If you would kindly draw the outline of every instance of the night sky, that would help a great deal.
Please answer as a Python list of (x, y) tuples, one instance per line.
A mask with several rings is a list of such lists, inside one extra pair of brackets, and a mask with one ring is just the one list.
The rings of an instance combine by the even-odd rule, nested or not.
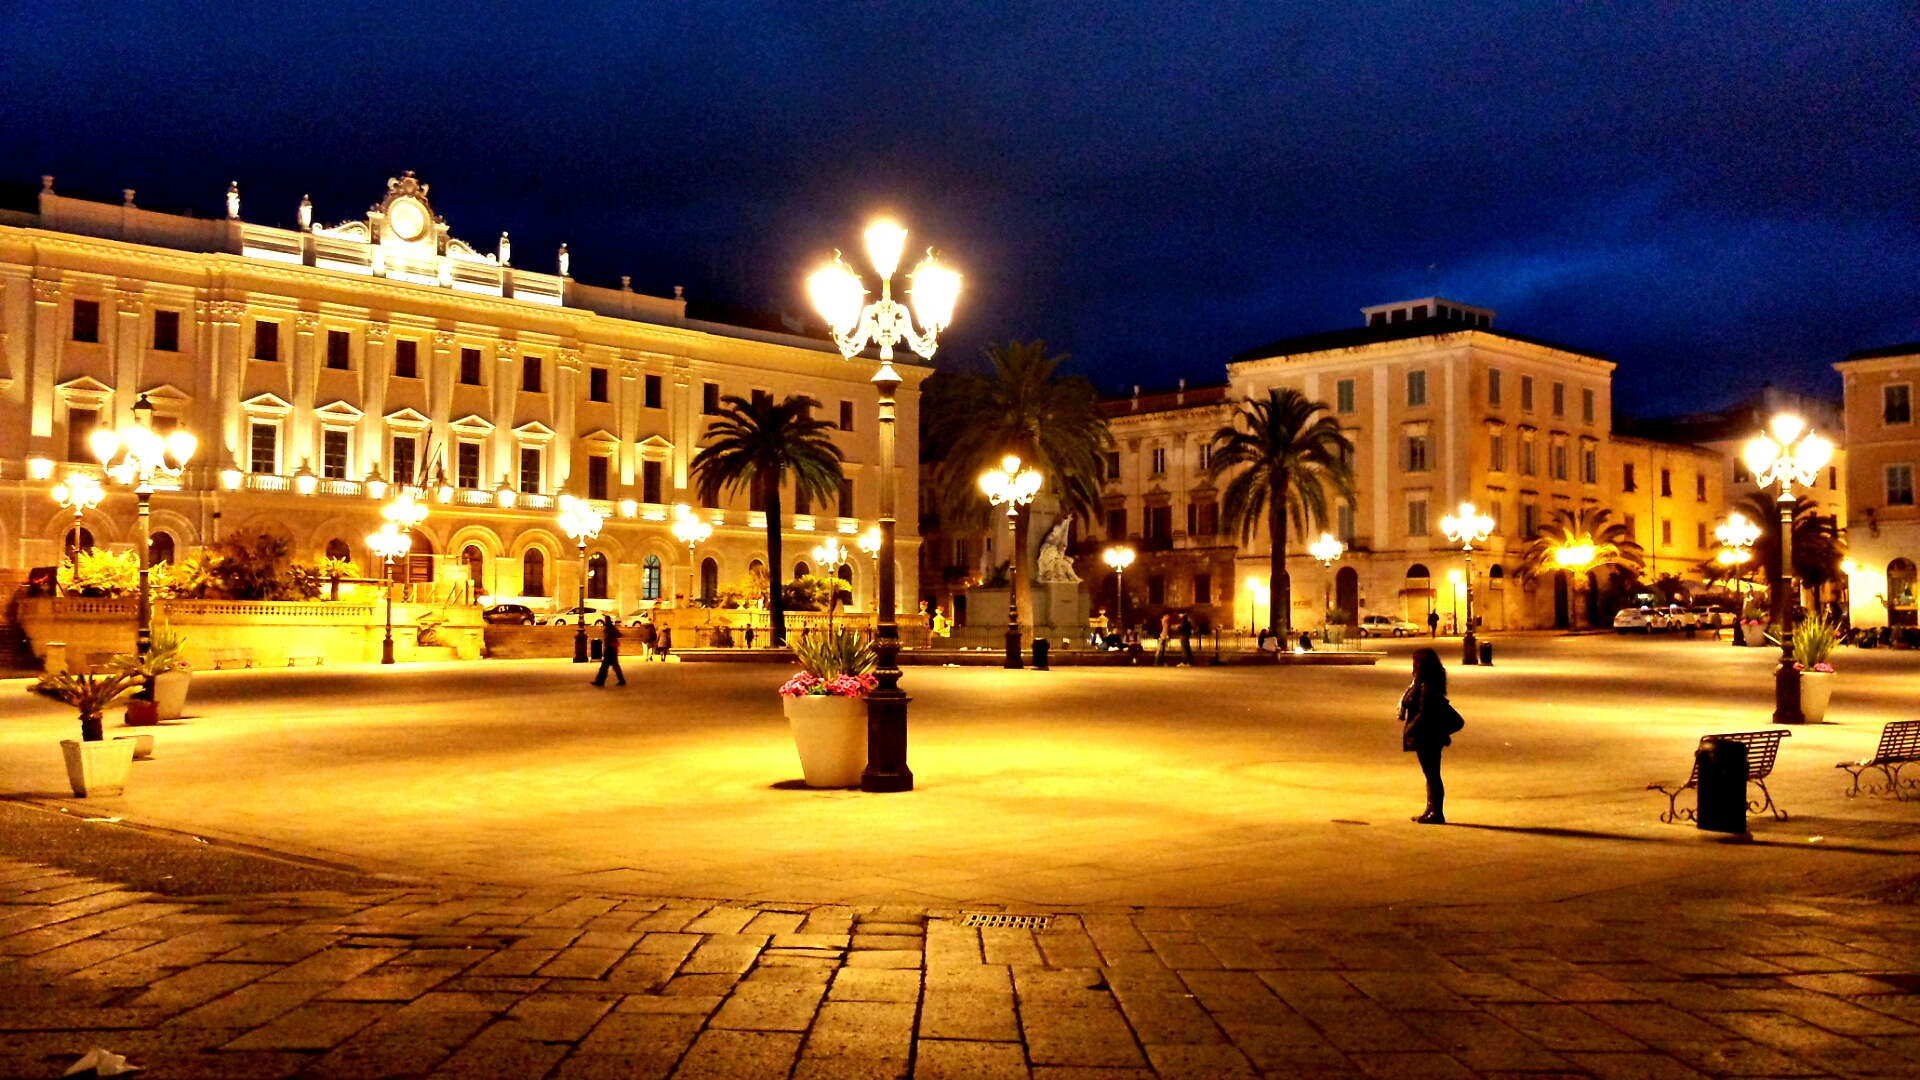
[(558, 242), (570, 243), (576, 278), (742, 305), (801, 311), (803, 275), (838, 245), (856, 254), (869, 213), (887, 208), (967, 275), (942, 364), (974, 363), (987, 342), (1041, 336), (1106, 390), (1220, 380), (1229, 354), (1281, 337), (1358, 325), (1360, 306), (1436, 293), (1500, 311), (1496, 326), (1602, 352), (1617, 362), (1617, 405), (1646, 415), (1715, 407), (1768, 381), (1839, 397), (1831, 363), (1852, 349), (1919, 339), (1920, 33), (1912, 4), (1407, 3), (1081, 4), (676, 3), (447, 5), (0, 3), (0, 175), (16, 203), (50, 172), (63, 193), (112, 200), (130, 186), (146, 208), (218, 214), (227, 181), (240, 181), (248, 220), (289, 224), (304, 192), (326, 223), (362, 216), (390, 176), (415, 169), (455, 235), (489, 251), (502, 228), (513, 232), (516, 264), (549, 271)]

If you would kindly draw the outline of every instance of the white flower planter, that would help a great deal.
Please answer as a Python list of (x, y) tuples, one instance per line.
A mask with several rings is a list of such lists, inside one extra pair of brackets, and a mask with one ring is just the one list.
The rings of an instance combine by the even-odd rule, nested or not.
[(131, 736), (114, 736), (116, 740), (131, 741), (134, 746), (133, 761), (149, 760), (153, 757), (154, 743), (154, 735), (144, 733)]
[(184, 667), (156, 676), (153, 680), (158, 719), (163, 721), (180, 719), (183, 714), (191, 679), (191, 671)]
[(859, 786), (867, 760), (867, 700), (862, 698), (821, 695), (782, 698), (784, 710), (792, 729), (806, 785), (817, 788), (843, 788)]
[(1745, 643), (1749, 647), (1762, 647), (1766, 645), (1764, 625), (1747, 625), (1741, 627)]
[(1800, 706), (1804, 719), (1810, 723), (1822, 722), (1829, 706), (1835, 673), (1803, 670), (1799, 677)]
[(64, 739), (61, 743), (71, 787), (77, 798), (123, 795), (135, 750), (135, 741), (130, 738), (86, 742)]

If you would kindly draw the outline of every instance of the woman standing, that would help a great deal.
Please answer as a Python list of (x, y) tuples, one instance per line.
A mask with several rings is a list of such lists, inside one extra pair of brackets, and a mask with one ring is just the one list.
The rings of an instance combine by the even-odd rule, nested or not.
[(1399, 715), (1403, 724), (1403, 751), (1415, 753), (1425, 776), (1428, 803), (1425, 812), (1411, 820), (1425, 824), (1445, 824), (1444, 809), (1445, 792), (1441, 774), (1442, 750), (1450, 744), (1450, 735), (1463, 728), (1463, 722), (1446, 697), (1446, 671), (1433, 648), (1422, 648), (1413, 654), (1413, 681), (1402, 697)]

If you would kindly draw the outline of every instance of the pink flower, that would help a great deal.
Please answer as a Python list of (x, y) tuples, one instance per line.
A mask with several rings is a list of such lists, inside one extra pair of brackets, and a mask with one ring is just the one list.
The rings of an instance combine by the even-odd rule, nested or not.
[(864, 697), (877, 686), (877, 679), (870, 674), (860, 675), (843, 674), (825, 682), (825, 692), (834, 696), (853, 697)]
[(1835, 670), (1830, 663), (1822, 662), (1814, 665), (1813, 670), (1817, 672), (1827, 673), (1831, 673)]
[(823, 681), (809, 673), (803, 671), (796, 674), (780, 687), (778, 693), (784, 697), (808, 696), (827, 693)]

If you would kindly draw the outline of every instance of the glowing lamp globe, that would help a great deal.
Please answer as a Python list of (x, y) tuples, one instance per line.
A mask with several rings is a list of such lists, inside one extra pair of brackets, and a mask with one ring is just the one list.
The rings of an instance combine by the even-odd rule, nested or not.
[(811, 275), (807, 282), (809, 294), (816, 308), (834, 330), (843, 335), (851, 331), (859, 319), (865, 295), (865, 289), (858, 277), (838, 257)]
[(864, 234), (869, 258), (877, 273), (884, 279), (892, 277), (898, 266), (907, 234), (906, 230), (891, 220), (881, 219), (876, 221), (866, 229)]
[(960, 286), (960, 275), (937, 262), (930, 255), (915, 271), (911, 277), (910, 295), (916, 317), (923, 329), (936, 332), (949, 327)]

